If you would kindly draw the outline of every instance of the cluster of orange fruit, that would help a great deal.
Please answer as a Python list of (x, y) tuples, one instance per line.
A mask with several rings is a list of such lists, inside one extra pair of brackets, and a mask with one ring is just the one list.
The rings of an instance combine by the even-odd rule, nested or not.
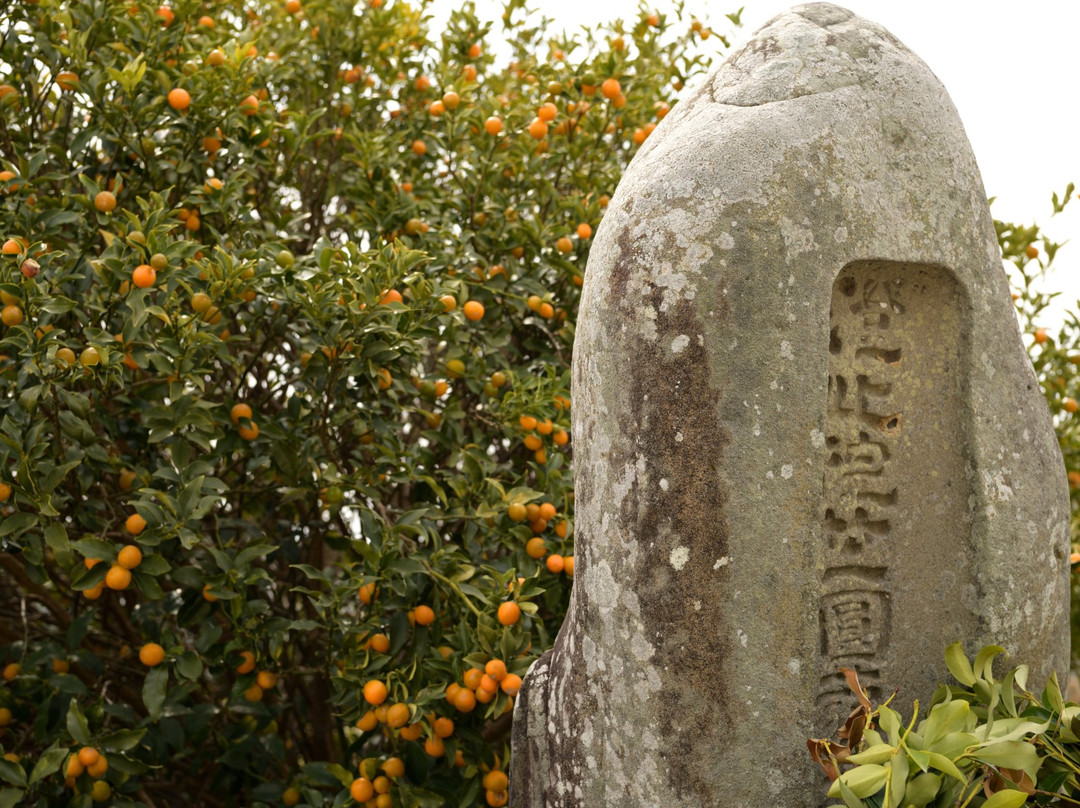
[(94, 801), (99, 802), (105, 801), (111, 794), (111, 785), (102, 779), (110, 767), (106, 756), (93, 747), (85, 746), (69, 755), (65, 772), (65, 785), (70, 788), (75, 788), (77, 780), (84, 772), (92, 777), (95, 781), (91, 789), (91, 796)]
[[(110, 567), (105, 576), (104, 580), (92, 587), (83, 591), (83, 597), (92, 600), (100, 598), (106, 587), (115, 591), (125, 591), (131, 584), (133, 571), (142, 563), (143, 555), (138, 546), (131, 544), (125, 546), (118, 552), (116, 560)], [(128, 516), (125, 522), (125, 529), (132, 536), (138, 536), (145, 528), (147, 523), (141, 515), (135, 513)], [(91, 569), (103, 559), (88, 557), (83, 560), (87, 569)]]

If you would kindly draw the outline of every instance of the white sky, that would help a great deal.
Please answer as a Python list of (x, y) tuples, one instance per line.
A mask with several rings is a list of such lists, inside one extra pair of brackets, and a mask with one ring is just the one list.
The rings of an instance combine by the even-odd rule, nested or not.
[[(1050, 222), (1050, 194), (1063, 192), (1068, 181), (1080, 183), (1080, 63), (1076, 48), (1080, 22), (1080, 1), (1065, 0), (842, 0), (839, 4), (886, 27), (927, 63), (949, 91), (963, 122), (981, 170), (988, 195), (997, 197), (992, 209), (996, 218), (1024, 223), (1039, 222), (1056, 241), (1074, 241), (1059, 253), (1050, 285), (1070, 304), (1080, 296), (1080, 199)], [(731, 30), (723, 14), (736, 10), (744, 1), (743, 26), (731, 37), (736, 46), (771, 17), (795, 3), (773, 0), (687, 0), (687, 13), (694, 13), (720, 34)], [(535, 0), (530, 4), (568, 30), (621, 17), (636, 17), (636, 0)], [(478, 13), (485, 19), (497, 19), (502, 7), (499, 0), (477, 0)], [(431, 10), (437, 18), (443, 18), (454, 0), (434, 0)], [(670, 12), (671, 0), (656, 0), (657, 11)]]

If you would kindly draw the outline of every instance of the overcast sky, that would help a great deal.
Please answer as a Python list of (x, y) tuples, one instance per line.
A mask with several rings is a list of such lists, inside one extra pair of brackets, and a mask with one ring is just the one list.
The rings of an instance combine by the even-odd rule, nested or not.
[[(998, 219), (1026, 222), (1037, 221), (1058, 241), (1069, 239), (1073, 242), (1058, 255), (1054, 285), (1074, 301), (1080, 296), (1080, 200), (1050, 222), (1050, 195), (1072, 181), (1080, 184), (1080, 57), (1076, 48), (1080, 24), (1080, 2), (1072, 0), (848, 0), (839, 4), (883, 25), (924, 60), (944, 84), (957, 107), (973, 147), (988, 194), (997, 198), (991, 210)], [(568, 29), (637, 14), (637, 4), (631, 0), (546, 0), (529, 3)], [(745, 0), (742, 28), (733, 35), (735, 45), (744, 40), (771, 17), (794, 4), (775, 0)], [(729, 29), (724, 13), (738, 9), (739, 0), (687, 0), (686, 8), (721, 33)], [(502, 7), (498, 0), (476, 0), (483, 17), (496, 18)], [(454, 0), (435, 0), (432, 10), (440, 18)], [(657, 0), (656, 8), (663, 13), (671, 10), (670, 0)]]

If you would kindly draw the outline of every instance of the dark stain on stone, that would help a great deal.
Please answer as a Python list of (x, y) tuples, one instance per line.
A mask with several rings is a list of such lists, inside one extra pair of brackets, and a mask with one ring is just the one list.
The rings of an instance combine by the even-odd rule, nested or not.
[[(721, 393), (710, 380), (709, 343), (699, 344), (697, 337), (717, 328), (700, 321), (694, 301), (680, 299), (661, 312), (664, 289), (646, 286), (645, 295), (630, 302), (621, 294), (611, 300), (620, 315), (607, 318), (616, 330), (628, 317), (640, 321), (642, 306), (651, 306), (656, 312), (657, 340), (634, 339), (623, 349), (636, 363), (628, 383), (620, 433), (637, 438), (623, 450), (623, 462), (632, 463), (638, 454), (645, 456), (649, 491), (641, 490), (639, 480), (624, 500), (619, 522), (629, 527), (649, 563), (636, 563), (637, 579), (619, 582), (639, 596), (646, 635), (669, 681), (678, 680), (678, 686), (664, 691), (662, 708), (653, 715), (659, 737), (664, 738), (669, 785), (681, 799), (710, 805), (715, 799), (716, 772), (700, 766), (703, 749), (722, 749), (732, 718), (727, 709), (735, 697), (725, 689), (724, 661), (730, 657), (732, 640), (725, 636), (723, 617), (729, 607), (727, 590), (718, 582), (713, 563), (730, 552), (725, 506), (730, 498), (721, 473), (725, 450), (732, 440), (717, 416)], [(625, 291), (630, 276), (647, 274), (633, 250), (628, 231), (619, 240), (621, 252), (613, 270), (612, 291)], [(672, 570), (669, 556), (676, 545), (687, 548), (690, 557), (681, 571)], [(690, 341), (680, 353), (672, 355), (668, 346), (677, 335), (687, 335)], [(716, 321), (728, 320), (727, 307), (721, 298), (712, 307)], [(667, 491), (659, 487), (660, 478), (667, 480)]]

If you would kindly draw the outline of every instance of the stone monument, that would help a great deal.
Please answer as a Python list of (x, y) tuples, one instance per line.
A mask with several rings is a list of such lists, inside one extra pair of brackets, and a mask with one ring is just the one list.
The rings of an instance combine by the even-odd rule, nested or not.
[(578, 572), (570, 611), (555, 644), (528, 674), (515, 714), (511, 803), (516, 808), (809, 807), (822, 804), (823, 778), (806, 753), (806, 738), (831, 735), (851, 706), (838, 667), (854, 667), (876, 699), (898, 688), (903, 712), (947, 679), (943, 649), (960, 638), (969, 652), (998, 641), (1039, 680), (1068, 664), (1068, 498), (1063, 465), (1046, 407), (1022, 344), (980, 176), (956, 111), (932, 71), (886, 30), (831, 4), (809, 4), (775, 17), (672, 111), (637, 154), (612, 199), (588, 263), (574, 354), (574, 427)]

